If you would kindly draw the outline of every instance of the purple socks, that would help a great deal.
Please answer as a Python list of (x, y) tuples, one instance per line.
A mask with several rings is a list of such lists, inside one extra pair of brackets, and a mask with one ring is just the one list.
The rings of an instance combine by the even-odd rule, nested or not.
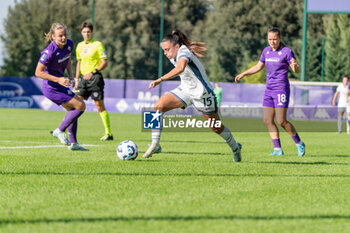
[(295, 135), (291, 136), (295, 143), (295, 144), (299, 144), (301, 141), (299, 136), (297, 132)]
[(76, 139), (77, 132), (78, 120), (76, 120), (71, 124), (69, 125), (67, 129), (69, 137), (69, 141), (72, 143), (77, 143), (77, 137)]
[[(281, 145), (279, 137), (278, 139), (272, 139), (273, 147), (276, 148), (281, 148)], [(293, 140), (295, 143), (296, 144), (300, 144), (301, 142), (300, 138), (297, 132), (295, 135), (291, 136)]]
[(277, 139), (272, 139), (273, 147), (276, 148), (281, 148), (280, 139), (279, 138)]
[(63, 132), (67, 129), (68, 130), (69, 138), (71, 143), (76, 143), (77, 141), (76, 137), (77, 131), (77, 124), (78, 126), (77, 119), (85, 112), (77, 109), (70, 109), (66, 114), (63, 121), (59, 127), (59, 130)]

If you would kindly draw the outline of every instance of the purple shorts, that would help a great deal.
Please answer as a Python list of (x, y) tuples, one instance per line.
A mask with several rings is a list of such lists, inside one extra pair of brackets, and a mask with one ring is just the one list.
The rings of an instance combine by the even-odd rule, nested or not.
[(263, 101), (263, 107), (282, 108), (288, 108), (289, 105), (290, 93), (289, 91), (275, 91), (267, 90), (266, 88)]
[(63, 87), (52, 87), (48, 85), (47, 86), (43, 86), (42, 90), (45, 97), (46, 97), (58, 105), (62, 105), (62, 104), (66, 103), (72, 99), (75, 95), (70, 89), (62, 86)]

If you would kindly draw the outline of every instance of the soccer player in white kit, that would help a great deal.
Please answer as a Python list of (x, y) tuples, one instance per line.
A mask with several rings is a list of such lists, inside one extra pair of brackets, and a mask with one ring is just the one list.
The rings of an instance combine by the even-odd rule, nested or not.
[[(216, 122), (220, 120), (218, 113), (217, 104), (212, 85), (207, 77), (203, 66), (197, 57), (203, 57), (203, 53), (206, 49), (203, 43), (192, 41), (185, 36), (180, 30), (175, 30), (170, 34), (165, 36), (161, 43), (164, 54), (171, 62), (175, 67), (168, 73), (149, 84), (150, 89), (155, 87), (162, 82), (175, 77), (179, 75), (181, 79), (181, 84), (176, 88), (163, 96), (155, 103), (154, 108), (162, 114), (176, 108), (185, 108), (190, 105), (193, 104), (196, 109), (201, 112), (206, 120), (211, 119)], [(241, 162), (241, 145), (235, 141), (229, 129), (222, 124), (218, 127), (214, 125), (210, 128), (222, 137), (230, 147), (233, 153), (234, 162)], [(152, 130), (152, 143), (142, 157), (149, 158), (159, 146), (161, 130)]]
[[(336, 106), (336, 101), (338, 96), (339, 96), (338, 103), (337, 108), (338, 106), (338, 125), (337, 123), (338, 129), (337, 134), (340, 134), (342, 131), (342, 120), (344, 113), (345, 112), (350, 113), (350, 107), (348, 101), (347, 103), (348, 94), (348, 90), (349, 76), (347, 75), (343, 75), (342, 79), (342, 83), (337, 86), (336, 92), (333, 97), (333, 101), (332, 102), (333, 106)], [(349, 120), (349, 116), (347, 119), (347, 132), (348, 134), (350, 133)]]

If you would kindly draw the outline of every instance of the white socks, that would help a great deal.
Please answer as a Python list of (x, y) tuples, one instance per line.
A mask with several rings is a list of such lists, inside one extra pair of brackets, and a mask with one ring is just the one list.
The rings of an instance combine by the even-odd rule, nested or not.
[[(152, 144), (156, 143), (158, 145), (159, 143), (162, 129), (156, 129), (152, 129)], [(162, 121), (164, 113), (161, 113), (161, 116), (159, 116), (160, 118), (161, 125), (162, 125)], [(160, 127), (162, 128), (162, 126)]]
[(161, 133), (161, 129), (153, 129), (152, 132), (152, 144), (154, 143), (159, 144)]
[(236, 142), (231, 133), (229, 129), (225, 127), (224, 126), (224, 130), (223, 132), (219, 134), (225, 141), (230, 147), (233, 151), (234, 150), (238, 147), (237, 146)]

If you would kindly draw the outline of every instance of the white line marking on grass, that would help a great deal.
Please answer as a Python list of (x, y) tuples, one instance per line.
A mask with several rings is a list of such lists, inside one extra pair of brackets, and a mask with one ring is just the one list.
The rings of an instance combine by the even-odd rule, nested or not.
[[(43, 145), (41, 146), (21, 146), (5, 147), (0, 147), (0, 149), (29, 149), (46, 148), (51, 148), (64, 147), (68, 147), (64, 145)], [(83, 146), (90, 147), (97, 147), (100, 145), (96, 145), (82, 144)]]
[(58, 144), (53, 142), (52, 143), (48, 142), (32, 141), (20, 141), (14, 140), (16, 141), (6, 140), (0, 140), (0, 143), (21, 143), (36, 144)]

